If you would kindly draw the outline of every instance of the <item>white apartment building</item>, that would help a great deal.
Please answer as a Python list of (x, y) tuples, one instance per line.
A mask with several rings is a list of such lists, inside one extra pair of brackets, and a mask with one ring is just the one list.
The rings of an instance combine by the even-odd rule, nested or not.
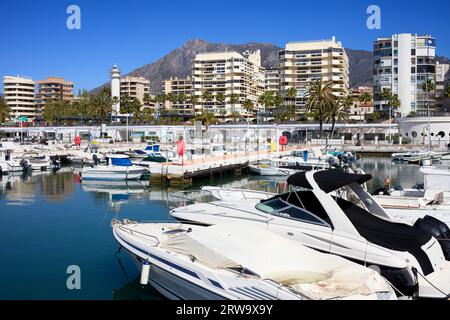
[(373, 97), (373, 87), (366, 87), (362, 86), (364, 87), (359, 87), (351, 90), (350, 95), (353, 99), (353, 103), (349, 111), (350, 113), (349, 118), (358, 122), (362, 123), (365, 121), (366, 115), (373, 114), (373, 101), (362, 103), (360, 100), (361, 95), (364, 93), (369, 93)]
[(172, 77), (168, 80), (163, 80), (163, 93), (168, 94), (172, 94), (178, 97), (184, 97), (184, 101), (178, 100), (172, 103), (170, 100), (166, 100), (165, 104), (165, 108), (181, 114), (194, 114), (194, 109), (192, 104), (189, 100), (193, 92), (193, 81), (191, 77), (183, 78)]
[(450, 78), (450, 64), (441, 64), (438, 62), (436, 62), (436, 98), (443, 96), (443, 94), (446, 88), (447, 84), (448, 78)]
[(3, 80), (3, 91), (4, 99), (11, 109), (11, 118), (15, 118), (24, 116), (32, 119), (36, 117), (37, 113), (35, 101), (35, 83), (32, 79), (28, 77), (16, 76), (5, 76)]
[(265, 91), (267, 92), (271, 92), (274, 94), (279, 93), (280, 89), (280, 72), (278, 68), (273, 68), (275, 69), (266, 69), (265, 72)]
[(132, 99), (139, 99), (142, 105), (144, 104), (144, 95), (149, 94), (150, 90), (150, 81), (142, 77), (125, 76), (120, 79), (120, 96), (128, 95)]
[[(248, 99), (253, 102), (255, 108), (258, 104), (258, 98), (264, 92), (265, 84), (265, 71), (261, 64), (261, 55), (260, 50), (253, 52), (247, 51), (241, 54), (234, 52), (215, 52), (201, 53), (196, 55), (193, 66), (193, 89), (194, 93), (199, 99), (199, 103), (195, 105), (195, 111), (200, 114), (202, 109), (212, 112), (217, 116), (225, 115), (229, 115), (234, 111), (238, 112), (243, 116), (248, 116), (243, 106), (244, 101)], [(203, 95), (207, 90), (214, 98), (210, 101), (203, 100)], [(240, 99), (237, 103), (230, 103), (230, 97), (233, 93)], [(217, 94), (222, 93), (226, 98), (224, 102), (217, 101)]]
[(376, 111), (389, 112), (389, 105), (380, 95), (383, 89), (390, 89), (393, 94), (397, 95), (401, 103), (401, 107), (397, 111), (397, 115), (403, 117), (407, 116), (412, 112), (416, 112), (425, 109), (428, 103), (433, 103), (435, 98), (431, 95), (427, 95), (421, 88), (423, 83), (428, 80), (435, 82), (435, 39), (429, 35), (420, 36), (415, 34), (395, 34), (390, 37), (384, 38), (378, 38), (374, 43), (373, 60), (374, 100), (374, 107)]
[(320, 79), (324, 82), (332, 81), (333, 95), (340, 96), (344, 96), (348, 94), (349, 90), (349, 63), (347, 54), (341, 42), (336, 41), (335, 36), (327, 40), (296, 42), (290, 42), (285, 45), (285, 49), (279, 52), (280, 84), (280, 92), (284, 97), (289, 88), (294, 88), (298, 91), (295, 100), (295, 104), (299, 109), (300, 112), (304, 112), (306, 104), (309, 85), (311, 81)]

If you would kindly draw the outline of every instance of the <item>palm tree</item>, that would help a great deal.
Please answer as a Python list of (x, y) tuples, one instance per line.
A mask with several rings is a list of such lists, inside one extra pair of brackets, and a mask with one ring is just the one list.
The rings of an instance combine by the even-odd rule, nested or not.
[(393, 98), (392, 90), (384, 88), (386, 89), (383, 89), (380, 95), (383, 100), (386, 101), (390, 111), (389, 112), (389, 120), (391, 116), (391, 109), (392, 107), (390, 103)]
[(199, 101), (199, 97), (193, 94), (191, 94), (189, 98), (189, 101), (192, 105), (192, 114), (195, 115), (195, 106), (197, 105)]
[(254, 112), (253, 111), (254, 105), (252, 101), (248, 99), (246, 99), (243, 103), (243, 107), (245, 110), (247, 114), (247, 124), (249, 121), (250, 113)]
[(148, 121), (148, 123), (152, 123), (151, 122), (153, 118), (153, 112), (152, 108), (147, 106), (142, 111), (142, 116), (144, 124)]
[(212, 112), (204, 111), (202, 114), (196, 117), (197, 120), (202, 121), (202, 122), (206, 127), (207, 130), (208, 128), (208, 126), (217, 122), (217, 119)]
[(274, 104), (274, 99), (273, 92), (269, 91), (265, 91), (258, 99), (258, 103), (259, 103), (264, 106), (264, 110), (266, 110), (266, 108), (269, 108), (273, 106)]
[(208, 90), (207, 90), (203, 92), (202, 97), (202, 115), (204, 111), (204, 108), (205, 102), (209, 102), (213, 100), (213, 97), (210, 91)]
[(294, 104), (296, 96), (297, 96), (297, 89), (294, 87), (292, 87), (286, 90), (286, 97), (288, 98), (289, 102), (289, 104)]
[(306, 107), (307, 105), (307, 111), (313, 113), (318, 121), (320, 125), (319, 130), (319, 134), (322, 138), (323, 122), (325, 119), (327, 111), (335, 98), (332, 93), (332, 82), (323, 83), (322, 79), (310, 82), (308, 90), (308, 97)]
[(216, 102), (218, 102), (220, 106), (220, 110), (225, 110), (225, 106), (224, 103), (226, 99), (225, 95), (223, 94), (225, 93), (219, 92), (216, 96)]
[(240, 118), (240, 113), (237, 111), (232, 111), (230, 115), (233, 120), (233, 123), (236, 124), (236, 120)]
[(146, 93), (145, 93), (143, 97), (143, 102), (146, 107), (150, 107), (152, 103), (154, 103), (155, 102), (153, 98), (150, 94)]
[(431, 151), (431, 136), (430, 117), (430, 100), (429, 96), (432, 91), (433, 93), (436, 87), (435, 84), (432, 80), (428, 79), (422, 85), (422, 90), (427, 93), (427, 108), (428, 126), (428, 130), (429, 146)]
[(285, 107), (286, 116), (287, 115), (289, 119), (289, 121), (292, 121), (292, 118), (294, 118), (294, 122), (295, 122), (296, 106), (294, 104), (290, 104)]
[(163, 109), (163, 105), (164, 105), (167, 99), (166, 95), (164, 94), (159, 94), (155, 97), (155, 101), (156, 101), (158, 106), (157, 107), (157, 116), (158, 122), (160, 117), (161, 111), (159, 110)]
[(123, 114), (129, 114), (132, 112), (131, 107), (132, 101), (128, 94), (125, 94), (120, 97), (120, 113)]
[(69, 110), (69, 104), (67, 101), (61, 100), (52, 100), (54, 101), (49, 101), (45, 103), (45, 106), (43, 114), (45, 120), (49, 122), (53, 122), (56, 118), (58, 127), (60, 124), (60, 118), (67, 115), (67, 114)]
[(240, 98), (238, 94), (233, 93), (229, 95), (229, 101), (232, 106), (231, 113), (236, 112), (235, 104), (239, 102), (240, 100)]
[(349, 107), (353, 104), (353, 100), (351, 96), (345, 96), (347, 97), (337, 99), (333, 99), (332, 103), (330, 105), (326, 116), (326, 120), (332, 122), (331, 132), (329, 138), (332, 139), (334, 135), (334, 131), (336, 122), (343, 123), (349, 119)]
[(94, 106), (95, 114), (99, 115), (101, 119), (102, 119), (106, 118), (109, 113), (112, 112), (112, 104), (111, 95), (105, 91), (102, 91), (94, 97)]
[(0, 123), (3, 123), (10, 119), (10, 115), (12, 111), (9, 105), (8, 105), (3, 97), (0, 97)]
[(130, 105), (130, 109), (132, 114), (132, 122), (134, 122), (134, 124), (136, 119), (140, 113), (142, 105), (139, 99), (137, 98), (133, 98)]

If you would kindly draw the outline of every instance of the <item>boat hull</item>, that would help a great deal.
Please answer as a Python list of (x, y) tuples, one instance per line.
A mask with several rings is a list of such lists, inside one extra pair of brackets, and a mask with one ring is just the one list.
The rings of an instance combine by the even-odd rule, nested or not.
[(288, 169), (274, 168), (262, 168), (258, 166), (252, 165), (248, 165), (250, 171), (259, 175), (266, 176), (287, 176), (293, 173), (293, 171)]
[(83, 180), (136, 180), (140, 179), (145, 172), (145, 169), (141, 168), (133, 169), (123, 169), (119, 170), (115, 169), (107, 169), (91, 168), (81, 170), (81, 176)]

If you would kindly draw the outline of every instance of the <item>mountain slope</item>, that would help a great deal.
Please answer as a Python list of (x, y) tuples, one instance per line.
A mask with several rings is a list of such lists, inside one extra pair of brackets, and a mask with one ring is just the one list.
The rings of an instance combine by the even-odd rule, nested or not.
[[(203, 52), (220, 51), (233, 51), (242, 52), (246, 50), (261, 50), (263, 68), (273, 68), (277, 66), (278, 58), (278, 53), (282, 48), (269, 43), (259, 43), (253, 42), (245, 44), (237, 45), (221, 43), (213, 43), (200, 39), (195, 39), (188, 41), (178, 48), (172, 51), (160, 59), (152, 63), (145, 65), (134, 70), (126, 75), (139, 76), (145, 77), (150, 80), (150, 91), (154, 94), (162, 91), (162, 81), (171, 77), (188, 77), (191, 73), (191, 66), (196, 54)], [(349, 58), (350, 78), (350, 86), (355, 87), (367, 85), (372, 85), (372, 52), (364, 50), (356, 50), (345, 48)], [(436, 57), (440, 63), (450, 63), (450, 59), (443, 57)], [(109, 82), (97, 88), (92, 90), (93, 93), (98, 92), (103, 86), (109, 86)]]

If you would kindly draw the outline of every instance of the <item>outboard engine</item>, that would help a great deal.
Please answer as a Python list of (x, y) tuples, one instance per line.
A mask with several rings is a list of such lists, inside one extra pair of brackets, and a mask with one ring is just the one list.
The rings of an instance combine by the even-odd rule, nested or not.
[(53, 170), (56, 171), (60, 169), (60, 163), (54, 158), (51, 162), (53, 166)]
[(20, 162), (20, 166), (22, 167), (23, 172), (27, 172), (32, 171), (32, 168), (28, 161), (24, 159), (23, 158)]
[(337, 165), (336, 161), (334, 157), (329, 157), (328, 159), (328, 163), (329, 163), (331, 167), (333, 167)]
[(424, 219), (420, 218), (414, 223), (414, 227), (428, 232), (435, 238), (436, 238), (441, 246), (446, 260), (450, 262), (450, 230), (448, 226), (443, 222), (433, 217), (427, 215), (423, 218)]
[(93, 157), (94, 164), (95, 166), (100, 164), (100, 160), (96, 154), (94, 154)]

